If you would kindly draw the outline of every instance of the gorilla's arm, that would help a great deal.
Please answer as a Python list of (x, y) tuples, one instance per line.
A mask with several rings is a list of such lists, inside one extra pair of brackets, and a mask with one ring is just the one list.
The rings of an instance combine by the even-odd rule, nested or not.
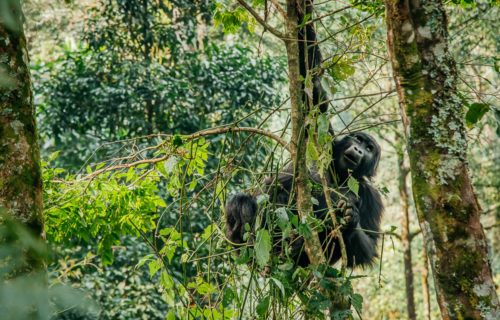
[[(350, 267), (357, 265), (366, 266), (372, 264), (377, 255), (377, 240), (379, 236), (381, 214), (382, 216), (383, 207), (380, 195), (376, 190), (365, 181), (360, 182), (359, 198), (360, 198), (358, 207), (354, 208), (359, 216), (359, 222), (351, 230), (344, 232), (344, 236), (348, 258), (348, 264)], [(368, 232), (359, 229), (369, 230), (375, 232)]]

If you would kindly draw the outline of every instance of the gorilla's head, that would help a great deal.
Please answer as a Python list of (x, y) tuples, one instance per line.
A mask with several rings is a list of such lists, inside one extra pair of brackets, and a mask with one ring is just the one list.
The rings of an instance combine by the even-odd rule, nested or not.
[(356, 132), (335, 140), (333, 144), (333, 167), (334, 171), (339, 177), (341, 181), (347, 178), (349, 170), (355, 178), (370, 178), (375, 175), (379, 162), (381, 151), (380, 147), (374, 139), (368, 134), (361, 132)]

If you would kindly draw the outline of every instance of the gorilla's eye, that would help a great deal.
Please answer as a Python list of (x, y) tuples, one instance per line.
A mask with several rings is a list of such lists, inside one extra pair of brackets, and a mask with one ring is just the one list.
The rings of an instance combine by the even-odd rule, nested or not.
[(370, 152), (373, 150), (373, 147), (371, 146), (367, 146), (366, 149), (369, 153)]

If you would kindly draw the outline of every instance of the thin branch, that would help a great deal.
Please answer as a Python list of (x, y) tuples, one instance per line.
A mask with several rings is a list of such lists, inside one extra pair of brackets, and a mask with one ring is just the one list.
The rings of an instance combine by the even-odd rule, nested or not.
[(351, 29), (351, 28), (360, 24), (368, 20), (374, 16), (380, 11), (378, 10), (361, 20), (357, 22), (338, 31), (325, 38), (317, 43), (317, 45), (318, 45), (328, 40), (338, 34), (347, 30)]
[(278, 11), (279, 11), (281, 15), (285, 18), (286, 18), (286, 13), (279, 3), (275, 0), (271, 0), (271, 2), (277, 10)]
[(277, 37), (281, 39), (285, 39), (285, 35), (268, 24), (254, 9), (243, 0), (238, 0), (238, 3), (243, 7), (260, 23), (262, 27), (270, 32)]
[(222, 128), (211, 129), (198, 132), (194, 134), (187, 136), (187, 140), (192, 140), (204, 136), (232, 132), (249, 132), (256, 133), (261, 135), (266, 136), (274, 140), (283, 146), (287, 151), (291, 152), (290, 146), (287, 142), (277, 135), (267, 131), (259, 129), (248, 127), (234, 127), (226, 128), (222, 127)]
[(351, 8), (355, 6), (355, 4), (353, 4), (348, 6), (347, 6), (330, 12), (316, 18), (308, 21), (308, 22), (305, 23), (305, 25), (309, 25), (310, 24), (320, 20), (324, 18), (335, 14), (345, 10)]
[[(186, 141), (194, 140), (200, 137), (217, 134), (232, 132), (248, 132), (255, 133), (272, 138), (274, 140), (283, 146), (289, 153), (291, 149), (287, 142), (277, 135), (263, 130), (254, 128), (246, 127), (221, 127), (219, 128), (211, 129), (195, 133), (191, 135), (183, 136)], [(133, 167), (142, 164), (153, 164), (167, 160), (172, 154), (168, 154), (158, 158), (139, 160), (134, 162), (112, 166), (107, 167), (96, 171), (76, 181), (77, 182), (85, 181), (93, 178), (101, 174), (119, 169), (125, 169)], [(157, 145), (159, 148), (164, 143)], [(152, 147), (147, 148), (152, 150)]]
[(491, 229), (496, 227), (500, 227), (500, 222), (496, 222), (498, 223), (495, 223), (491, 225), (490, 225), (482, 228), (486, 230)]

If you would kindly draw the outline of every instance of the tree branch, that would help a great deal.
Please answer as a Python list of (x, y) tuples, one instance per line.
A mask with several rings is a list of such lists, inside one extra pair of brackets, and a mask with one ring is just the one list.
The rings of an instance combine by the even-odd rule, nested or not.
[[(187, 135), (182, 137), (187, 141), (193, 140), (200, 137), (231, 132), (247, 132), (256, 133), (270, 138), (274, 140), (284, 147), (287, 151), (291, 152), (291, 148), (287, 142), (277, 135), (263, 130), (249, 127), (222, 127), (218, 128), (210, 129)], [(100, 174), (120, 169), (127, 169), (142, 164), (154, 164), (168, 159), (172, 154), (168, 154), (158, 158), (140, 160), (125, 164), (111, 165), (94, 172), (77, 180), (76, 182), (86, 181), (95, 177)], [(149, 147), (135, 153), (136, 155), (145, 150), (150, 150), (157, 149), (164, 145), (164, 142), (163, 142), (153, 147)], [(129, 156), (120, 159), (125, 159), (132, 158)], [(117, 159), (113, 162), (116, 163)], [(173, 137), (171, 135), (167, 137)]]
[(262, 27), (270, 32), (277, 37), (281, 39), (285, 39), (285, 35), (268, 24), (254, 9), (243, 0), (238, 0), (238, 3), (243, 7), (260, 23)]
[(316, 18), (308, 21), (304, 24), (307, 25), (308, 25), (315, 22), (320, 20), (326, 17), (333, 15), (337, 13), (353, 7), (356, 5), (354, 4), (353, 4), (330, 12)]

